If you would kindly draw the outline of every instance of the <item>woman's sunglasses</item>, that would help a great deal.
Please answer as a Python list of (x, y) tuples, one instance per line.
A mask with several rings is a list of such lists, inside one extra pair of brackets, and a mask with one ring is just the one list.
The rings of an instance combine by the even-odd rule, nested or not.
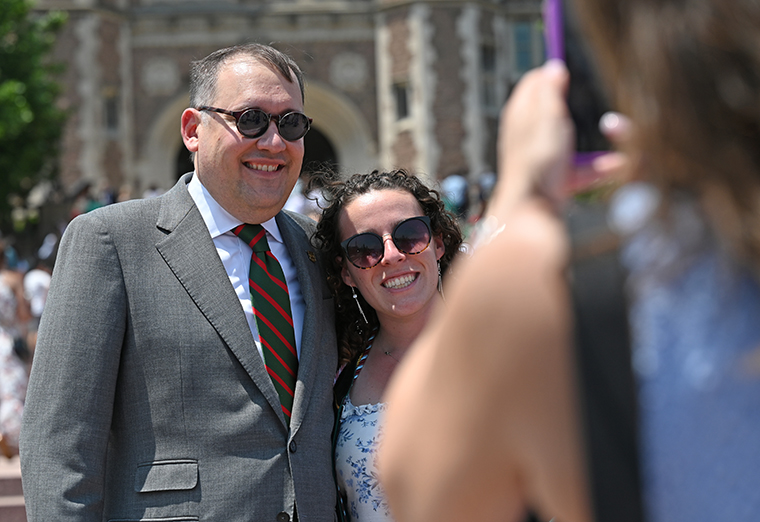
[[(422, 253), (429, 246), (432, 235), (430, 218), (426, 216), (420, 216), (407, 219), (398, 224), (389, 235), (398, 250), (406, 255), (414, 255)], [(369, 269), (380, 263), (384, 256), (384, 236), (369, 232), (365, 232), (353, 236), (340, 243), (348, 260), (356, 267), (362, 269)]]
[(233, 111), (207, 106), (201, 106), (197, 110), (215, 112), (231, 116), (235, 119), (237, 130), (246, 138), (258, 138), (265, 133), (271, 120), (274, 120), (280, 136), (287, 141), (295, 141), (303, 137), (309, 130), (312, 119), (299, 112), (290, 112), (281, 116), (270, 114), (258, 109), (250, 108), (239, 111)]

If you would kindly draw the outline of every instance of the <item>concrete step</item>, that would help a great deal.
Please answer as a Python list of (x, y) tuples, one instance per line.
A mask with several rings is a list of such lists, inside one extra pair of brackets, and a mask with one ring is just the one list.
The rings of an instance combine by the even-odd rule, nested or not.
[(27, 522), (23, 496), (17, 497), (0, 497), (0, 521), (5, 522)]
[(0, 456), (0, 522), (27, 522), (21, 480), (20, 467), (18, 457), (11, 459), (6, 459)]

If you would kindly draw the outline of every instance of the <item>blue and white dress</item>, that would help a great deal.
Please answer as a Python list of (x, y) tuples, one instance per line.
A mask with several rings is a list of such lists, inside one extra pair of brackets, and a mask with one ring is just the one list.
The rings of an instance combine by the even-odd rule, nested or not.
[(647, 186), (625, 188), (612, 207), (612, 222), (628, 233), (621, 260), (629, 271), (628, 287), (631, 297), (630, 321), (633, 338), (633, 366), (638, 386), (643, 492), (649, 522), (753, 522), (760, 518), (760, 286), (756, 277), (736, 262), (722, 249), (694, 201), (687, 198), (672, 204), (666, 221), (652, 217), (660, 196)]
[[(350, 400), (350, 389), (343, 401), (338, 433), (335, 446), (335, 470), (339, 489), (347, 495), (347, 510), (353, 522), (384, 522), (393, 521), (381, 486), (379, 482), (376, 464), (377, 449), (382, 435), (383, 416), (386, 409), (386, 403), (368, 404), (355, 406)], [(360, 359), (353, 376), (355, 382), (371, 349), (372, 338), (369, 345)]]

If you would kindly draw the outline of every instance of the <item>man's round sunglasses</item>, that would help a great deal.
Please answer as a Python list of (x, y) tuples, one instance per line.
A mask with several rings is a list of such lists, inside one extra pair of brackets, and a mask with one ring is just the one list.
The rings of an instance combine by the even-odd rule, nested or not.
[(422, 253), (429, 246), (432, 235), (430, 218), (426, 215), (407, 219), (399, 223), (390, 234), (383, 236), (369, 232), (357, 234), (341, 242), (341, 246), (348, 260), (356, 267), (362, 269), (369, 269), (380, 263), (385, 255), (384, 240), (385, 236), (390, 236), (397, 249), (401, 252), (408, 255), (414, 255)]
[(257, 138), (263, 135), (269, 126), (270, 121), (274, 120), (280, 136), (287, 141), (295, 141), (301, 138), (309, 131), (312, 119), (299, 112), (290, 112), (283, 115), (277, 115), (269, 114), (259, 109), (250, 108), (239, 111), (234, 111), (208, 106), (200, 106), (197, 110), (215, 112), (231, 116), (235, 119), (237, 130), (246, 138)]

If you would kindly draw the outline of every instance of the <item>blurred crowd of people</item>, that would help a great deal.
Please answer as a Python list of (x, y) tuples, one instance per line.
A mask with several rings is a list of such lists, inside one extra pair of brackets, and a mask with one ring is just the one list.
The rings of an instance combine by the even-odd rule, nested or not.
[(15, 249), (0, 236), (0, 452), (9, 458), (18, 453), (18, 442), (23, 408), (32, 356), (36, 339), (37, 328), (46, 300), (52, 272), (52, 261), (58, 237), (51, 233), (45, 240), (38, 250), (30, 268), (24, 269), (29, 263), (21, 263)]
[[(431, 184), (431, 188), (439, 192), (446, 210), (454, 215), (464, 235), (472, 242), (477, 231), (475, 224), (483, 217), (497, 180), (497, 176), (495, 172), (488, 170), (476, 176), (466, 172), (456, 172), (445, 176), (436, 183)], [(319, 189), (308, 183), (310, 175), (301, 175), (285, 205), (284, 209), (301, 213), (319, 221), (323, 211), (328, 206), (325, 197)]]
[[(29, 374), (41, 316), (45, 305), (60, 237), (69, 222), (77, 216), (114, 203), (134, 199), (133, 191), (123, 187), (118, 193), (110, 189), (105, 183), (95, 184), (83, 181), (70, 191), (71, 197), (66, 221), (59, 224), (58, 231), (48, 233), (32, 253), (20, 252), (13, 237), (0, 235), (0, 453), (10, 458), (17, 454), (21, 421)], [(164, 191), (153, 185), (143, 192), (141, 197), (146, 199), (159, 196)]]

